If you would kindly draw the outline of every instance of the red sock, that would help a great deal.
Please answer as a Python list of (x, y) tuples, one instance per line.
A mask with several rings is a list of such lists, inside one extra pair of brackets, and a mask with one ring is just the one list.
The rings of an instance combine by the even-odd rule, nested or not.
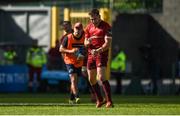
[(110, 102), (112, 102), (111, 95), (111, 90), (109, 82), (106, 80), (107, 81), (103, 81), (102, 85), (103, 87), (104, 93), (105, 91), (106, 100)]
[(92, 85), (92, 87), (95, 93), (96, 97), (97, 100), (101, 102), (103, 101), (103, 98), (101, 94), (100, 87), (98, 83), (94, 84), (96, 85)]

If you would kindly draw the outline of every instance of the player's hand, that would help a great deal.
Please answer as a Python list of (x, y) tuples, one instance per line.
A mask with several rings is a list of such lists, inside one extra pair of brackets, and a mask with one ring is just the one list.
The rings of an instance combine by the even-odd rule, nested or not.
[(70, 50), (70, 53), (75, 53), (80, 49), (76, 48), (72, 48), (74, 49)]
[(92, 49), (91, 52), (92, 55), (95, 56), (99, 54), (99, 53), (96, 49)]
[(88, 38), (87, 40), (90, 45), (92, 42), (92, 38)]
[(86, 41), (86, 46), (89, 46), (92, 42), (92, 38), (88, 38)]

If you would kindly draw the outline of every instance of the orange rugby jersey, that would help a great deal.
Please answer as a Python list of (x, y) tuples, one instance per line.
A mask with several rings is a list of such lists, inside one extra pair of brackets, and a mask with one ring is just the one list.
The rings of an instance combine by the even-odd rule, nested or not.
[[(85, 37), (83, 33), (83, 36), (79, 39), (78, 40), (73, 37), (73, 34), (70, 34), (66, 37), (68, 37), (68, 40), (67, 49), (72, 50), (74, 48), (79, 48), (83, 46), (84, 46), (84, 41)], [(64, 58), (65, 63), (68, 64), (72, 64), (76, 67), (81, 67), (83, 64), (83, 60), (81, 61), (77, 61), (77, 56), (75, 54), (65, 53)]]

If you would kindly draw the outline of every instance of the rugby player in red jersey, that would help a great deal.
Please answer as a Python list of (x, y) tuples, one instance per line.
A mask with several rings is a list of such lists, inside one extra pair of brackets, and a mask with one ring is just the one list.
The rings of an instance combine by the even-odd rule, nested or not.
[[(112, 35), (111, 26), (100, 18), (99, 10), (97, 9), (92, 9), (89, 13), (90, 20), (91, 22), (86, 26), (85, 31), (85, 39), (84, 44), (88, 49), (88, 54), (87, 69), (90, 83), (95, 92), (97, 101), (96, 103), (96, 107), (98, 108), (102, 106), (102, 105), (106, 103), (106, 107), (108, 108), (113, 107), (113, 103), (111, 97), (111, 88), (109, 82), (105, 77), (107, 64), (108, 60), (108, 52), (112, 39)], [(106, 100), (104, 100), (102, 96), (100, 91), (100, 87), (96, 79), (97, 76), (98, 78), (102, 84), (103, 90), (105, 94)]]

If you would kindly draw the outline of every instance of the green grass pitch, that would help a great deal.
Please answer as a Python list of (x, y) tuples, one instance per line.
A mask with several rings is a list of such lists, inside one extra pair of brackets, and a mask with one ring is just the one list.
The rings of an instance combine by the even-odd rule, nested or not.
[(95, 104), (90, 102), (90, 99), (88, 94), (85, 95), (81, 95), (81, 104), (73, 105), (73, 106), (68, 104), (68, 94), (27, 94), (23, 93), (9, 94), (1, 93), (0, 96), (0, 115), (176, 115), (180, 115), (180, 96), (127, 96), (113, 95), (113, 99), (115, 107), (113, 108), (105, 108), (105, 105), (101, 108), (95, 108)]

